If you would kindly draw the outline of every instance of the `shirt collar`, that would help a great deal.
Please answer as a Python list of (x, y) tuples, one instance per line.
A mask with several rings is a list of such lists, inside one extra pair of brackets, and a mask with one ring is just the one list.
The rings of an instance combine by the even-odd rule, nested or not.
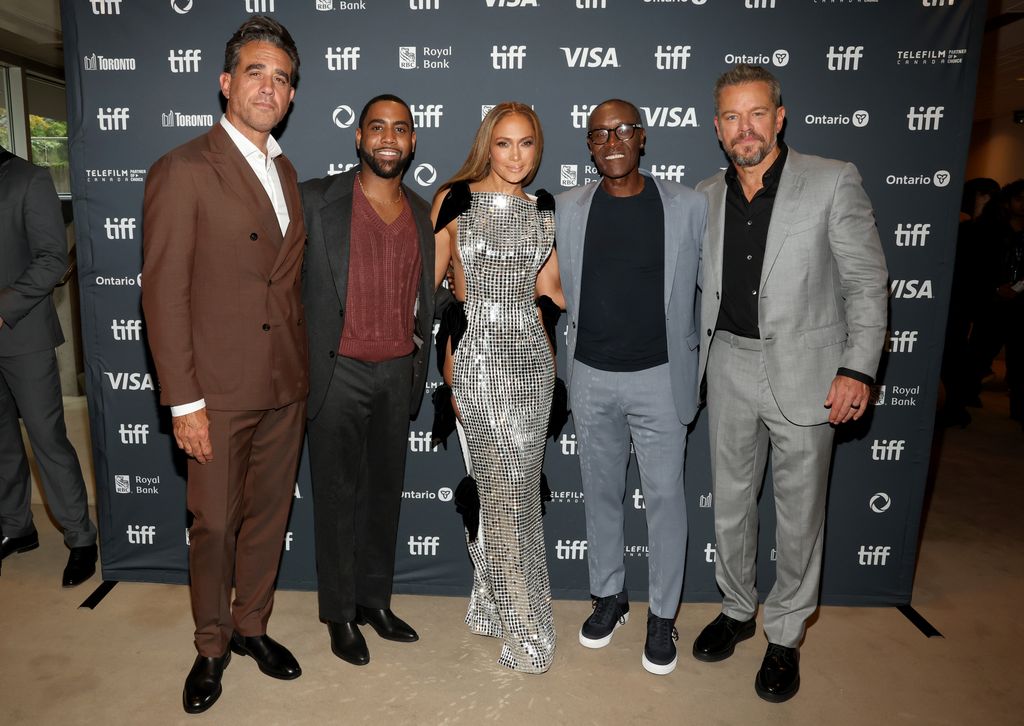
[(266, 155), (227, 120), (226, 115), (222, 115), (220, 122), (221, 126), (225, 129), (232, 141), (245, 158), (249, 158), (253, 157), (273, 160), (282, 154), (282, 150), (279, 144), (272, 135), (268, 135), (267, 144), (268, 155)]

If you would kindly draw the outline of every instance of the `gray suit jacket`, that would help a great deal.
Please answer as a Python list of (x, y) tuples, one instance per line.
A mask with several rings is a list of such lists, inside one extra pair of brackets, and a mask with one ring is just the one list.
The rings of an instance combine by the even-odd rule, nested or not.
[[(645, 173), (646, 182), (655, 184), (660, 194), (664, 210), (665, 248), (665, 280), (664, 291), (665, 319), (673, 399), (680, 422), (687, 425), (695, 418), (698, 406), (698, 348), (700, 339), (697, 328), (699, 301), (696, 293), (700, 271), (700, 246), (706, 225), (707, 203), (703, 196), (680, 184), (656, 179)], [(561, 281), (567, 308), (567, 386), (572, 385), (577, 323), (580, 316), (579, 303), (586, 229), (591, 205), (599, 181), (566, 191), (556, 197), (556, 237)], [(606, 293), (621, 298), (628, 305), (628, 291), (610, 290)]]
[[(886, 332), (887, 271), (870, 202), (862, 187), (860, 175), (852, 164), (798, 153), (790, 147), (780, 179), (768, 232), (760, 285), (758, 320), (770, 386), (783, 415), (797, 425), (812, 425), (827, 422), (829, 412), (822, 405), (839, 366), (872, 376), (876, 374)], [(699, 375), (704, 376), (710, 340), (718, 319), (722, 284), (724, 224), (726, 193), (724, 171), (699, 183), (697, 189), (708, 194), (709, 212), (704, 251), (701, 327), (706, 344), (701, 346)]]
[(67, 239), (59, 200), (48, 171), (4, 151), (0, 155), (5, 158), (0, 165), (0, 317), (4, 318), (0, 331), (0, 357), (40, 352), (60, 345), (64, 340), (52, 299), (51, 293), (67, 266)]
[[(300, 184), (300, 189), (308, 237), (303, 272), (303, 300), (307, 322), (306, 328), (309, 341), (310, 385), (307, 414), (311, 420), (319, 413), (331, 379), (343, 327), (347, 292), (353, 185), (357, 168), (342, 174), (309, 180)], [(414, 374), (410, 384), (410, 416), (416, 416), (423, 396), (427, 357), (431, 346), (434, 311), (434, 237), (427, 202), (403, 184), (403, 191), (409, 201), (419, 233), (419, 243), (422, 267), (416, 305), (415, 330), (410, 331), (417, 345), (414, 361)]]

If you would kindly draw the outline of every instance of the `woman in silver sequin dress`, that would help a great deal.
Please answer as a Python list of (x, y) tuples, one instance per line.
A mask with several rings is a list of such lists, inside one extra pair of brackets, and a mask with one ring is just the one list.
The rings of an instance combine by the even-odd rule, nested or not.
[(474, 568), (474, 582), (466, 621), (473, 632), (504, 639), (498, 663), (528, 673), (544, 673), (552, 662), (555, 636), (541, 515), (540, 479), (555, 373), (553, 352), (538, 315), (537, 297), (547, 295), (563, 308), (554, 244), (553, 198), (544, 191), (532, 199), (522, 190), (534, 177), (541, 161), (542, 133), (536, 114), (524, 104), (504, 103), (493, 108), (482, 123), (465, 164), (438, 194), (433, 211), (436, 233), (436, 282), (440, 284), (451, 262), (454, 273), (454, 296), (463, 303), (465, 330), (448, 338), (444, 369), (465, 434), (480, 502), (479, 532), (467, 532), (467, 542)]

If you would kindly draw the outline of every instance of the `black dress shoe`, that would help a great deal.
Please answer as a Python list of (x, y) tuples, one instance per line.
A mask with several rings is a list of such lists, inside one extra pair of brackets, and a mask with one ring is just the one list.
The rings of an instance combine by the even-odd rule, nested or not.
[(799, 651), (795, 648), (790, 648), (770, 643), (755, 681), (755, 690), (758, 696), (767, 701), (778, 703), (786, 701), (796, 694), (800, 686), (799, 669)]
[(230, 649), (221, 657), (207, 657), (198, 655), (186, 679), (183, 692), (183, 705), (186, 712), (192, 714), (202, 713), (208, 709), (215, 703), (222, 693), (221, 679), (223, 672), (230, 660), (231, 654)]
[(723, 660), (731, 656), (737, 643), (753, 636), (756, 629), (756, 623), (754, 617), (746, 621), (740, 621), (728, 616), (723, 613), (705, 627), (695, 641), (692, 650), (693, 655), (696, 659), (706, 662), (715, 662)]
[(247, 655), (255, 659), (261, 672), (269, 676), (283, 680), (289, 680), (297, 678), (302, 674), (301, 668), (289, 650), (266, 635), (246, 637), (233, 632), (230, 644), (231, 651), (239, 655)]
[(389, 608), (381, 609), (372, 609), (357, 605), (357, 612), (356, 623), (360, 625), (369, 624), (381, 638), (398, 642), (414, 642), (418, 640), (418, 634), (406, 623), (395, 615)]
[(39, 547), (38, 533), (34, 528), (29, 534), (18, 537), (3, 537), (0, 541), (0, 561), (12, 554), (28, 552)]
[(97, 545), (93, 545), (71, 548), (68, 562), (62, 576), (62, 587), (72, 587), (78, 585), (92, 577), (95, 573), (98, 554)]
[(354, 665), (366, 665), (369, 661), (369, 655), (365, 639), (354, 622), (339, 623), (328, 621), (327, 624), (330, 636), (332, 652), (338, 657)]

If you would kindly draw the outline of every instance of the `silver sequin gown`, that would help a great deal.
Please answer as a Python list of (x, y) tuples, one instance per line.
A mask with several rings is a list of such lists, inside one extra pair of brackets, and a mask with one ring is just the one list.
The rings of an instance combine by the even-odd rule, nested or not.
[(457, 243), (466, 278), (465, 314), (469, 323), (453, 359), (453, 391), (462, 419), (481, 504), (480, 529), (476, 541), (467, 543), (474, 566), (474, 582), (466, 621), (473, 632), (505, 639), (498, 663), (519, 671), (539, 673), (549, 669), (556, 644), (542, 523), (539, 484), (555, 374), (553, 357), (534, 302), (537, 273), (553, 249), (554, 212), (539, 210), (535, 202), (503, 193), (473, 193), (470, 208), (459, 217)]

